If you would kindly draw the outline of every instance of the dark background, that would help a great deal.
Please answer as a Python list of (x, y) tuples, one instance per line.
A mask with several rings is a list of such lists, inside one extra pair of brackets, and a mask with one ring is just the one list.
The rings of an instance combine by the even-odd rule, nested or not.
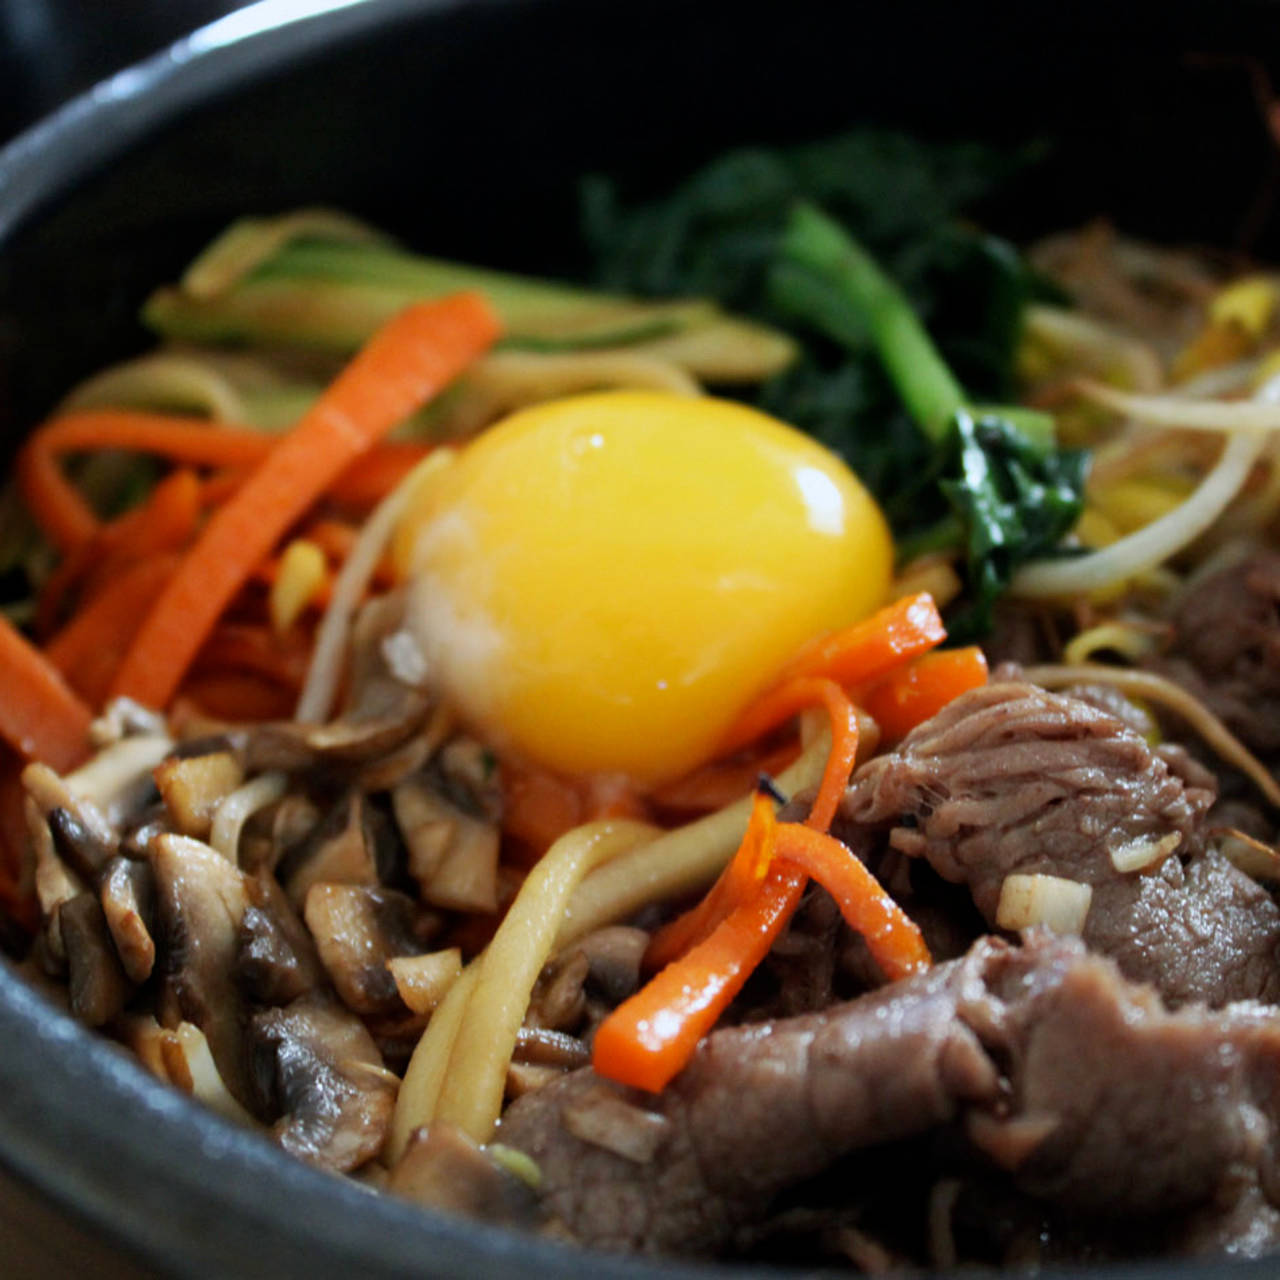
[(0, 144), (73, 95), (133, 62), (155, 52), (207, 22), (243, 6), (249, 0), (0, 0)]

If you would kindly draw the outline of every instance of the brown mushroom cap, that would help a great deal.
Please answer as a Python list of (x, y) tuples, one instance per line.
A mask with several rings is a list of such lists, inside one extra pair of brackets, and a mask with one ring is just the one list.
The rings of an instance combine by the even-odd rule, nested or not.
[(249, 1030), (255, 1098), (263, 1113), (280, 1115), (272, 1131), (282, 1148), (313, 1165), (339, 1172), (353, 1170), (381, 1153), (400, 1081), (386, 1070), (376, 1045), (360, 1020), (327, 994), (313, 991), (284, 1008), (262, 1010), (253, 1017)]

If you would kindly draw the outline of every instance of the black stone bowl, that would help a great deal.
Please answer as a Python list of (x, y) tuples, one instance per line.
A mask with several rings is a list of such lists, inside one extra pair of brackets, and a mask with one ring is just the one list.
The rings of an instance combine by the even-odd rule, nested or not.
[[(135, 318), (140, 300), (235, 215), (325, 202), (347, 208), (438, 254), (554, 275), (578, 263), (576, 179), (593, 170), (625, 175), (635, 192), (652, 191), (731, 143), (807, 140), (856, 123), (890, 124), (933, 136), (1052, 142), (1050, 158), (990, 217), (1003, 232), (1026, 236), (1106, 213), (1129, 231), (1270, 253), (1280, 250), (1276, 150), (1259, 106), (1280, 56), (1280, 6), (1275, 1), (1046, 4), (902, 0), (896, 5), (814, 0), (330, 0), (325, 12), (299, 18), (288, 0), (266, 0), (212, 26), (79, 98), (0, 152), (0, 428), (8, 449), (78, 376), (147, 344)], [(305, 1168), (156, 1083), (121, 1053), (56, 1012), (0, 964), (0, 1275), (22, 1276), (353, 1277), (706, 1276), (714, 1272), (588, 1254), (426, 1213)], [(1238, 1276), (1275, 1275), (1274, 1263), (1229, 1269)], [(1168, 1265), (1114, 1274), (1168, 1275)]]

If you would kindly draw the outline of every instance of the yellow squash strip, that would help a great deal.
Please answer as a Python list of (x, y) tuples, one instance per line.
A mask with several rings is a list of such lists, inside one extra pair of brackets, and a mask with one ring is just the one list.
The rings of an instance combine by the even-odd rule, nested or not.
[(394, 1164), (417, 1128), (436, 1122), (450, 1123), (481, 1143), (489, 1140), (500, 1111), (507, 1070), (534, 984), (549, 956), (570, 895), (588, 871), (652, 838), (655, 828), (631, 821), (602, 821), (577, 828), (559, 839), (530, 873), (488, 948), (463, 971), (433, 1016), (412, 1057), (399, 1093), (387, 1147), (387, 1159)]

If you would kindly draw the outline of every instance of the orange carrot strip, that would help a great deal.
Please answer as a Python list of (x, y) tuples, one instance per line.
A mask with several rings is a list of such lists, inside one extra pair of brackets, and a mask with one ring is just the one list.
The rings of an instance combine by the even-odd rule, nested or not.
[(744, 903), (759, 886), (767, 872), (776, 832), (775, 802), (767, 791), (757, 789), (746, 831), (739, 848), (706, 895), (693, 907), (657, 930), (644, 954), (644, 967), (648, 970), (659, 969), (674, 961), (708, 936), (737, 907)]
[(779, 683), (797, 675), (825, 676), (844, 686), (875, 679), (906, 660), (934, 648), (947, 637), (942, 620), (931, 596), (923, 592), (897, 600), (870, 617), (843, 630), (819, 637), (804, 646), (787, 665), (779, 677)]
[(287, 435), (283, 436), (235, 495), (211, 516), (197, 542), (145, 621), (119, 673), (113, 690), (157, 707), (168, 702), (219, 614), (286, 530), (361, 453), (452, 380), (495, 340), (500, 326), (490, 307), (478, 294), (459, 294), (437, 302), (412, 305), (384, 325)]
[(143, 503), (106, 527), (97, 540), (100, 550), (82, 588), (82, 600), (91, 599), (104, 589), (113, 589), (118, 577), (135, 563), (185, 548), (195, 535), (202, 512), (201, 482), (192, 470), (182, 469), (168, 475), (157, 484)]
[(878, 723), (887, 742), (891, 745), (905, 737), (914, 727), (930, 718), (962, 693), (985, 684), (988, 677), (988, 668), (985, 656), (980, 648), (972, 646), (926, 654), (867, 689), (859, 699), (862, 706)]
[(728, 915), (708, 937), (693, 947), (684, 957), (663, 969), (646, 986), (619, 1006), (598, 1028), (593, 1042), (592, 1061), (596, 1073), (624, 1084), (654, 1092), (660, 1091), (688, 1062), (702, 1037), (709, 1031), (767, 953), (799, 901), (808, 877), (791, 864), (777, 863), (751, 898)]
[(726, 761), (713, 761), (678, 779), (655, 788), (649, 798), (657, 809), (685, 813), (704, 812), (722, 808), (749, 794), (761, 773), (776, 776), (794, 763), (801, 749), (797, 741), (789, 741), (764, 752), (755, 750), (745, 756)]
[(830, 822), (856, 758), (858, 735), (856, 713), (853, 704), (837, 683), (824, 677), (796, 676), (777, 686), (749, 708), (731, 730), (725, 744), (726, 750), (732, 750), (755, 740), (806, 708), (822, 702), (826, 705), (831, 722), (833, 742), (811, 819), (824, 831)]
[(919, 928), (886, 891), (856, 855), (839, 840), (802, 824), (784, 823), (777, 828), (776, 857), (799, 868), (818, 881), (833, 896), (850, 927), (863, 936), (873, 957), (890, 982), (927, 969), (932, 960)]
[(101, 525), (96, 515), (61, 470), (62, 455), (101, 449), (121, 449), (155, 454), (177, 463), (243, 469), (260, 462), (275, 438), (251, 430), (226, 427), (196, 419), (140, 412), (103, 410), (73, 413), (48, 421), (31, 434), (16, 458), (16, 473), (20, 492), (37, 523), (59, 550), (66, 554), (95, 534)]
[(74, 766), (87, 755), (91, 711), (69, 687), (56, 667), (24, 638), (4, 617), (0, 616), (0, 670), (3, 674), (3, 691), (0, 695), (0, 736), (26, 760), (40, 760), (61, 772)]
[(239, 723), (290, 718), (296, 698), (296, 691), (269, 679), (248, 673), (219, 671), (194, 675), (184, 682), (180, 692), (205, 716), (231, 723)]
[(305, 678), (310, 659), (310, 643), (301, 643), (298, 636), (277, 634), (266, 626), (224, 621), (215, 627), (193, 660), (192, 671), (201, 673), (234, 671), (251, 674), (296, 691)]
[[(67, 555), (96, 535), (101, 526), (99, 519), (60, 468), (63, 455), (103, 449), (118, 449), (152, 454), (172, 462), (242, 473), (262, 463), (281, 438), (252, 429), (190, 418), (122, 409), (72, 412), (46, 422), (32, 433), (15, 459), (19, 490), (38, 525), (60, 552)], [(420, 444), (390, 442), (344, 469), (332, 480), (336, 498), (355, 506), (372, 505), (423, 457), (429, 448)]]
[(38, 636), (47, 636), (63, 621), (68, 595), (79, 587), (82, 602), (94, 597), (105, 585), (113, 584), (121, 572), (134, 562), (182, 547), (193, 536), (201, 509), (201, 485), (192, 471), (182, 470), (160, 481), (144, 503), (103, 527), (63, 559), (44, 584), (38, 600), (34, 630)]
[(359, 508), (372, 507), (394, 488), (430, 450), (430, 446), (409, 442), (392, 441), (385, 443), (360, 458), (335, 479), (330, 491), (335, 500), (344, 505)]
[[(753, 850), (758, 849), (768, 826), (762, 828), (761, 797), (757, 795), (748, 829), (736, 854), (700, 903), (656, 932), (644, 957), (646, 967), (655, 968), (668, 963), (705, 936), (738, 905), (745, 900), (764, 873)], [(819, 788), (805, 825), (825, 833), (834, 815), (856, 760), (859, 742), (859, 730), (855, 706), (839, 686), (830, 680), (800, 677), (781, 687), (787, 698), (777, 700), (779, 706), (793, 708), (779, 718), (784, 718), (798, 708), (824, 701), (831, 722), (832, 742)], [(745, 866), (758, 868), (754, 877), (744, 873), (741, 864), (745, 858)], [(770, 824), (773, 817), (772, 802), (767, 802)]]
[(358, 536), (358, 530), (346, 522), (329, 519), (317, 519), (308, 524), (300, 535), (319, 546), (329, 560), (338, 564), (344, 562), (354, 547)]
[(99, 706), (105, 698), (121, 661), (140, 623), (178, 567), (181, 557), (171, 552), (140, 561), (121, 572), (112, 584), (92, 599), (46, 646), (45, 656), (61, 671), (73, 688), (93, 706)]

